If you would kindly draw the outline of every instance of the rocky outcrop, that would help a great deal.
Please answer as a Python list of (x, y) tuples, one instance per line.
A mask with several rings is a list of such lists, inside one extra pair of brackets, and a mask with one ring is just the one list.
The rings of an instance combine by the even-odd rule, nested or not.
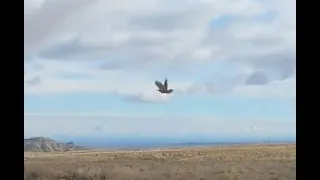
[(33, 137), (35, 138), (25, 139), (24, 140), (24, 151), (27, 152), (45, 152), (64, 151), (69, 151), (83, 149), (85, 148), (77, 146), (76, 145), (74, 142), (62, 143), (55, 142), (55, 141), (49, 138), (45, 137)]

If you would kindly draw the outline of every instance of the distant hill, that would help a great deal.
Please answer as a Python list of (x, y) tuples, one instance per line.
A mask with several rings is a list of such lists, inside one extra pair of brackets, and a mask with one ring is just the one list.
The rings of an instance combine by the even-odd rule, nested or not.
[(85, 150), (86, 148), (78, 146), (73, 142), (61, 143), (56, 142), (53, 140), (47, 137), (35, 137), (28, 139), (24, 139), (24, 151), (27, 152), (45, 152), (64, 151), (81, 150)]

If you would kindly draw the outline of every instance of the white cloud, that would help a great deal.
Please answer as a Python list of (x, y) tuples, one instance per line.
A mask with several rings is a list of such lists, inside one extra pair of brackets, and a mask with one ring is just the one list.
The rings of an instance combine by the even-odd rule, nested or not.
[(172, 96), (171, 94), (161, 94), (156, 91), (152, 92), (154, 93), (142, 93), (130, 95), (126, 95), (124, 98), (131, 101), (138, 102), (154, 103), (155, 102), (159, 103), (160, 102), (165, 102), (169, 100)]
[(39, 76), (35, 76), (31, 78), (26, 78), (25, 81), (26, 84), (32, 86), (36, 86), (40, 84), (41, 84), (41, 80)]
[[(84, 92), (103, 92), (116, 94), (130, 100), (139, 100), (149, 102), (165, 102), (169, 98), (157, 94), (153, 82), (157, 79), (161, 79), (170, 74), (169, 80), (176, 93), (182, 92), (231, 93), (240, 95), (271, 96), (287, 97), (288, 89), (291, 98), (295, 96), (295, 74), (296, 60), (295, 56), (296, 46), (295, 1), (287, 0), (270, 0), (266, 1), (246, 0), (204, 0), (180, 1), (158, 0), (138, 0), (134, 2), (127, 0), (108, 1), (98, 0), (25, 0), (25, 22), (24, 27), (26, 67), (26, 76), (40, 77), (41, 84), (34, 86), (26, 84), (25, 93), (59, 93), (79, 91)], [(232, 76), (221, 76), (219, 81), (211, 77), (210, 67), (215, 63), (233, 64), (237, 69), (250, 69), (250, 71), (240, 71)], [(67, 79), (60, 76), (67, 73), (84, 74), (90, 79)], [(225, 17), (229, 17), (227, 25), (213, 26), (213, 22)], [(256, 72), (260, 72), (260, 79), (255, 79), (254, 87), (246, 81)], [(205, 68), (208, 76), (203, 80), (194, 79)], [(274, 13), (274, 19), (264, 20), (269, 15)], [(191, 72), (187, 76), (184, 72)]]
[(287, 98), (292, 99), (296, 97), (296, 83), (295, 79), (291, 78), (293, 79), (287, 79), (283, 81), (275, 81), (266, 85), (262, 86), (253, 85), (245, 86), (239, 86), (234, 89), (235, 94), (239, 94), (244, 95), (250, 97), (268, 97)]
[(99, 125), (93, 128), (96, 130), (99, 131), (104, 131), (108, 130), (108, 127), (105, 125)]

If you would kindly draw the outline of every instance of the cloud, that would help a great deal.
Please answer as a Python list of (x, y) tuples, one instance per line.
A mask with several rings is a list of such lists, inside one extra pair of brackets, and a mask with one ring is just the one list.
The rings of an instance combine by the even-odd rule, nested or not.
[(134, 102), (151, 103), (163, 103), (168, 101), (172, 96), (168, 94), (161, 94), (156, 91), (153, 92), (155, 93), (142, 93), (129, 95), (125, 95), (124, 98), (127, 100)]
[[(44, 93), (88, 92), (96, 92), (113, 93), (126, 100), (137, 102), (166, 102), (171, 97), (163, 97), (156, 93), (153, 81), (170, 75), (169, 80), (176, 93), (236, 94), (242, 96), (247, 96), (254, 92), (252, 97), (259, 97), (268, 95), (286, 97), (285, 89), (295, 88), (296, 58), (296, 44), (295, 1), (285, 0), (258, 1), (254, 0), (196, 0), (186, 1), (152, 0), (138, 0), (133, 3), (128, 0), (111, 1), (95, 0), (25, 0), (25, 7), (24, 38), (26, 73), (41, 77), (41, 84), (25, 87), (25, 93), (39, 94)], [(68, 79), (61, 75), (70, 73), (83, 75), (91, 78)], [(31, 68), (38, 64), (39, 68)], [(267, 94), (264, 89), (269, 89)]]
[(26, 84), (32, 86), (36, 86), (41, 84), (41, 80), (39, 76), (36, 76), (29, 79), (26, 79), (25, 82)]
[(94, 130), (102, 132), (103, 131), (104, 131), (108, 129), (106, 125), (101, 125), (94, 127)]
[(120, 64), (113, 61), (114, 62), (105, 62), (101, 64), (100, 69), (103, 70), (114, 70), (121, 69), (121, 65)]
[(246, 84), (249, 85), (263, 85), (268, 83), (268, 78), (264, 72), (255, 72), (251, 74), (246, 81)]
[(279, 98), (294, 99), (296, 96), (296, 82), (294, 78), (290, 78), (292, 79), (287, 79), (283, 81), (274, 81), (267, 84), (263, 86), (251, 85), (243, 86), (239, 86), (234, 89), (234, 94), (240, 94), (245, 97), (265, 97), (263, 98), (274, 97)]

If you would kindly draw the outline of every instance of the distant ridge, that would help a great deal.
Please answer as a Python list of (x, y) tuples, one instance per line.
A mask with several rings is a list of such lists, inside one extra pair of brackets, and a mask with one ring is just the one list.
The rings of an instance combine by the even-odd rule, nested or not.
[(24, 139), (24, 151), (27, 152), (47, 152), (64, 151), (81, 150), (85, 150), (88, 149), (83, 147), (77, 146), (74, 142), (60, 143), (59, 143), (55, 141), (50, 138), (46, 137), (32, 137), (34, 138)]

